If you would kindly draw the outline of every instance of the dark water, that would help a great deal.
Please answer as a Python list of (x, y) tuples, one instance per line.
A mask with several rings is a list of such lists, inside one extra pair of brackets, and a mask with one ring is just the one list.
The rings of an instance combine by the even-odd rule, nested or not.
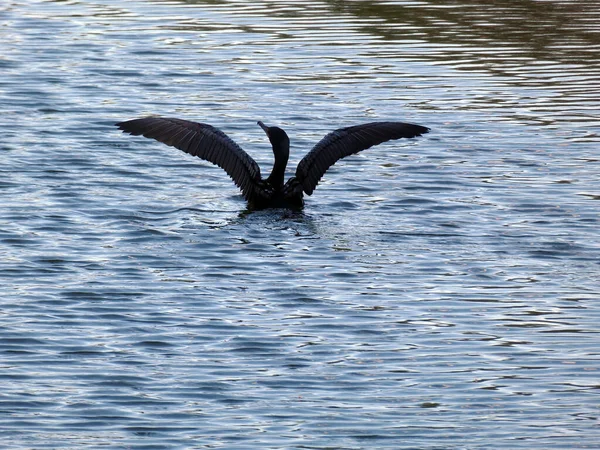
[[(600, 275), (599, 206), (600, 144), (600, 9), (595, 1), (484, 2), (450, 1), (267, 2), (98, 0), (80, 1), (6, 0), (0, 7), (0, 360), (0, 438), (5, 449), (81, 448), (384, 449), (598, 448), (600, 436)], [(422, 138), (385, 144), (335, 165), (298, 215), (278, 210), (252, 213), (222, 170), (149, 140), (120, 135), (112, 123), (149, 114), (171, 115), (216, 124), (252, 154), (268, 174), (272, 155), (256, 119), (284, 127), (292, 138), (291, 172), (302, 155), (330, 129), (373, 120), (407, 120), (433, 128)]]

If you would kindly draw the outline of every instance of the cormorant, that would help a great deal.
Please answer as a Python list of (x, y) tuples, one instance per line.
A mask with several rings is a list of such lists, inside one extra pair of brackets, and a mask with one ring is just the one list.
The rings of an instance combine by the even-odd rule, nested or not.
[(261, 176), (260, 169), (255, 160), (224, 133), (211, 125), (174, 118), (148, 117), (116, 123), (119, 129), (133, 135), (143, 135), (215, 164), (225, 170), (239, 188), (252, 210), (273, 207), (301, 208), (303, 204), (303, 194), (311, 195), (325, 172), (340, 159), (386, 141), (402, 138), (412, 138), (428, 132), (429, 128), (414, 124), (398, 122), (374, 122), (338, 129), (328, 134), (312, 148), (298, 164), (295, 175), (284, 184), (284, 176), (289, 156), (290, 139), (285, 131), (278, 127), (268, 127), (260, 121), (257, 122), (267, 135), (272, 145), (274, 156), (274, 164), (270, 174), (265, 180)]

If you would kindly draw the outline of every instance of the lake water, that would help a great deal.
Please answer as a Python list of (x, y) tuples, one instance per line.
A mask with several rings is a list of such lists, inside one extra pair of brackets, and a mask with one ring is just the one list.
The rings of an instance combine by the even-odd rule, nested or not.
[[(3, 449), (207, 449), (549, 449), (600, 448), (600, 9), (596, 0), (562, 1), (278, 1), (4, 0), (0, 8), (0, 435)], [(340, 162), (328, 172), (301, 214), (277, 210), (251, 212), (223, 170), (154, 141), (121, 134), (113, 123), (151, 114), (180, 117), (216, 125), (248, 151), (268, 174), (273, 155), (257, 120), (285, 128), (293, 141), (289, 172), (314, 143), (332, 129), (375, 120), (402, 120), (429, 126), (432, 132), (420, 138), (387, 143)]]

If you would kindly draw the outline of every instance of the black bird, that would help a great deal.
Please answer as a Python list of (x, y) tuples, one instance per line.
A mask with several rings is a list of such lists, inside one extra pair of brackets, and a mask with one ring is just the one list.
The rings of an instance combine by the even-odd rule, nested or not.
[(375, 122), (338, 129), (326, 135), (298, 164), (295, 175), (284, 184), (284, 176), (289, 157), (290, 140), (285, 131), (277, 127), (268, 127), (259, 120), (258, 125), (265, 131), (272, 145), (274, 156), (274, 164), (270, 175), (265, 180), (261, 176), (260, 169), (255, 160), (224, 133), (211, 125), (174, 118), (148, 117), (121, 122), (116, 124), (123, 131), (133, 135), (143, 135), (215, 164), (225, 170), (239, 188), (251, 209), (260, 209), (272, 207), (301, 208), (303, 204), (303, 194), (311, 195), (325, 172), (340, 159), (386, 141), (402, 138), (412, 138), (428, 132), (429, 128), (414, 124), (398, 122)]

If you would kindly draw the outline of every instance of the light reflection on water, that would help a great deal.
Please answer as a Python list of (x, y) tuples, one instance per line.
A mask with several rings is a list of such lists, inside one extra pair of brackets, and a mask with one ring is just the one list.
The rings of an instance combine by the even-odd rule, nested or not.
[[(11, 1), (1, 17), (0, 140), (0, 283), (5, 289), (0, 305), (0, 376), (4, 381), (0, 411), (6, 448), (72, 447), (205, 448), (590, 448), (598, 441), (598, 208), (599, 14), (594, 2), (488, 2), (484, 8), (467, 2), (291, 2), (155, 1)], [(300, 157), (327, 132), (337, 127), (372, 120), (406, 120), (432, 127), (430, 135), (376, 147), (331, 168), (302, 213), (267, 211), (250, 213), (227, 176), (219, 169), (151, 141), (119, 135), (112, 123), (146, 114), (173, 115), (216, 124), (253, 155), (267, 174), (272, 157), (256, 119), (285, 127), (292, 139), (290, 174)]]

